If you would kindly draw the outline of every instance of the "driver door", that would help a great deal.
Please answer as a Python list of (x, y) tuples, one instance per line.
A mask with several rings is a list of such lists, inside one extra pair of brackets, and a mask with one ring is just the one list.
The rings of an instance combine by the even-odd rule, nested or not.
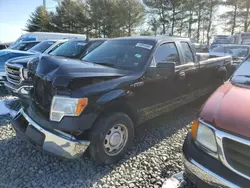
[(173, 42), (165, 43), (159, 46), (157, 50), (155, 51), (153, 59), (150, 67), (156, 67), (158, 63), (166, 63), (175, 62), (177, 72), (173, 76), (165, 75), (156, 75), (152, 78), (153, 77), (146, 77), (144, 80), (144, 85), (140, 87), (136, 88), (135, 92), (138, 97), (132, 102), (137, 105), (137, 109), (140, 109), (141, 114), (147, 116), (143, 118), (149, 119), (157, 116), (165, 112), (172, 110), (174, 107), (182, 102), (181, 99), (182, 96), (188, 93), (188, 84), (186, 79), (181, 77), (179, 73), (182, 69), (177, 70), (180, 65), (181, 67), (180, 59), (176, 44)]

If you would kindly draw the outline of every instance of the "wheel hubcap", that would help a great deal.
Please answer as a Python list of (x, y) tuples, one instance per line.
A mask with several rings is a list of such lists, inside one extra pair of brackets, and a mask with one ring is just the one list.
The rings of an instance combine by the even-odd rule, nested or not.
[(107, 154), (111, 156), (116, 155), (121, 152), (121, 151), (124, 147), (126, 145), (128, 136), (128, 132), (127, 128), (123, 125), (122, 124), (118, 124), (114, 126), (113, 126), (107, 133), (104, 140), (104, 150), (106, 153)]
[(116, 133), (112, 134), (112, 135), (110, 139), (110, 145), (115, 146), (121, 143), (122, 139), (120, 133)]

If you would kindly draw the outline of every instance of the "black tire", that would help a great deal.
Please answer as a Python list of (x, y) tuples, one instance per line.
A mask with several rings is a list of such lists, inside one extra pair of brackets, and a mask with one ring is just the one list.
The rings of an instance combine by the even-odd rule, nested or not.
[[(127, 115), (123, 113), (113, 113), (108, 115), (107, 115), (100, 118), (93, 126), (90, 133), (90, 142), (89, 151), (90, 155), (94, 161), (98, 164), (110, 164), (115, 163), (124, 157), (128, 148), (132, 147), (134, 136), (134, 126), (132, 121), (130, 117)], [(112, 156), (108, 155), (104, 147), (104, 142), (106, 134), (108, 134), (109, 130), (117, 124), (121, 124), (125, 126), (127, 130), (127, 140), (120, 152)]]

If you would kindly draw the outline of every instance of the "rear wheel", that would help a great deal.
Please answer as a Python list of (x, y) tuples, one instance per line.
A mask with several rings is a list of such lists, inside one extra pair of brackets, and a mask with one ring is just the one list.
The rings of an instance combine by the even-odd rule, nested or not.
[(123, 113), (115, 113), (102, 117), (96, 122), (91, 130), (90, 135), (90, 145), (89, 149), (91, 157), (98, 163), (107, 164), (114, 163), (123, 158), (125, 154), (127, 149), (132, 145), (134, 136), (134, 128), (133, 123), (130, 117)]

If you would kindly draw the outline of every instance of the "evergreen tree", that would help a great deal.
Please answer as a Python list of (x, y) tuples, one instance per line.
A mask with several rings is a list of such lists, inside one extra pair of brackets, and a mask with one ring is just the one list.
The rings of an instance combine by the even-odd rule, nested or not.
[(145, 13), (144, 7), (141, 3), (140, 0), (120, 0), (118, 4), (120, 15), (120, 20), (123, 25), (124, 25), (128, 36), (131, 36), (133, 29), (134, 28), (141, 24), (144, 19)]
[(40, 6), (35, 9), (35, 10), (31, 15), (26, 25), (27, 31), (31, 32), (40, 31), (49, 31), (50, 29), (50, 17), (48, 13), (43, 6)]
[(169, 8), (171, 5), (171, 4), (170, 0), (143, 0), (144, 4), (150, 9), (149, 12), (151, 14), (152, 14), (156, 15), (157, 19), (157, 21), (161, 24), (162, 28), (162, 30), (161, 34), (166, 34), (168, 29), (169, 29), (170, 19), (171, 21)]
[(236, 29), (237, 29), (241, 27), (240, 17), (241, 13), (241, 9), (243, 2), (242, 0), (226, 0), (223, 4), (227, 7), (228, 11), (227, 11), (222, 15), (220, 16), (224, 26), (224, 30), (232, 33), (230, 34), (233, 35), (236, 33)]

